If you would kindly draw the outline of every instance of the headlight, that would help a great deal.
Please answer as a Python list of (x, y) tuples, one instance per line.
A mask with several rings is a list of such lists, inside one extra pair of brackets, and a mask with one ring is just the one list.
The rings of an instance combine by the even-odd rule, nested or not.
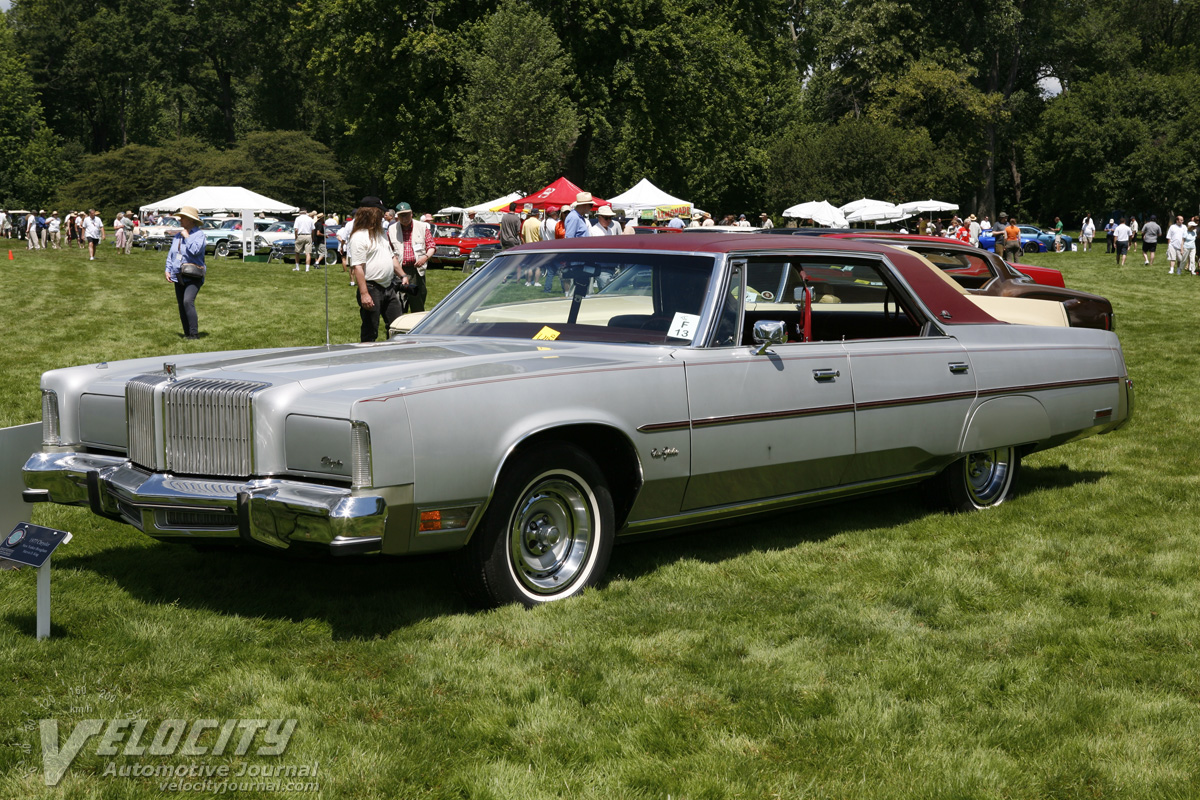
[(51, 390), (42, 390), (43, 437), (42, 441), (43, 445), (57, 445), (61, 444), (59, 411), (57, 393)]
[(364, 422), (357, 421), (352, 423), (351, 441), (352, 449), (352, 485), (356, 487), (372, 486), (371, 453), (370, 433), (368, 425)]

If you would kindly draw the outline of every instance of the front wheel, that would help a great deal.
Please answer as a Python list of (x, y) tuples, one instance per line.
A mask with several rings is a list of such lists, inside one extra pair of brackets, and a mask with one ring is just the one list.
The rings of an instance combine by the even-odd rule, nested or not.
[(1020, 457), (1015, 447), (1011, 446), (969, 454), (948, 467), (931, 482), (935, 501), (955, 511), (970, 511), (998, 506), (1012, 495), (1020, 465)]
[(1026, 241), (1023, 246), (1024, 252), (1028, 254), (1036, 254), (1039, 250), (1039, 244), (1035, 241)]
[(229, 255), (230, 246), (228, 240), (224, 240), (217, 243), (214, 249), (214, 254), (219, 257), (224, 258)]
[(457, 556), (456, 571), (462, 591), (479, 604), (495, 606), (516, 603), (530, 607), (571, 597), (598, 583), (607, 568), (615, 533), (613, 501), (602, 472), (584, 451), (565, 442), (536, 446), (519, 455), (504, 469), (486, 515), (467, 546)]

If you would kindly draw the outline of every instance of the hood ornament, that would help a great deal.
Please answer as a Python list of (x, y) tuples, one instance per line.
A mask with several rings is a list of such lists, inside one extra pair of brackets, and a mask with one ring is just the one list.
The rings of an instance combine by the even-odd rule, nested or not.
[(163, 364), (163, 369), (170, 381), (173, 382), (177, 380), (177, 371), (176, 364), (167, 362)]

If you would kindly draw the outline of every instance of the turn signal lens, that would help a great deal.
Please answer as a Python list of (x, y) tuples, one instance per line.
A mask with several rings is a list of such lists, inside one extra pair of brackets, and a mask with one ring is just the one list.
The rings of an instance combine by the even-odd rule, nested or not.
[(51, 390), (42, 390), (43, 445), (60, 445), (61, 443), (59, 411), (57, 393)]
[(370, 432), (366, 422), (352, 422), (352, 448), (351, 457), (352, 461), (351, 470), (352, 484), (356, 487), (372, 486), (371, 451)]
[(419, 532), (429, 532), (455, 530), (461, 530), (466, 528), (476, 507), (462, 507), (458, 508), (429, 510), (420, 512)]

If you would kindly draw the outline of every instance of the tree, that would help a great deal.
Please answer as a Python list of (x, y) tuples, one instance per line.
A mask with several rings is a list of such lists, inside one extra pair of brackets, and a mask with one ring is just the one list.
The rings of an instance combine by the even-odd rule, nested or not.
[(0, 194), (0, 199), (8, 208), (26, 202), (16, 190), (15, 177), (21, 165), (22, 150), (39, 129), (41, 120), (40, 107), (32, 101), (35, 95), (26, 60), (16, 46), (6, 15), (0, 10), (0, 183), (4, 188)]
[(464, 143), (464, 169), (462, 187), (465, 196), (493, 196), (516, 190), (529, 191), (552, 180), (563, 172), (566, 158), (580, 131), (575, 106), (566, 95), (566, 87), (573, 79), (558, 39), (547, 21), (518, 0), (505, 0), (498, 10), (465, 35), (471, 45), (459, 56), (465, 78), (454, 117), (455, 131)]
[(804, 200), (825, 199), (837, 205), (864, 197), (894, 202), (938, 196), (942, 188), (955, 180), (962, 166), (943, 156), (923, 128), (909, 129), (890, 126), (877, 121), (849, 116), (832, 125), (805, 124), (794, 127), (776, 141), (771, 149), (766, 192), (767, 204), (776, 207), (786, 207)]
[(305, 134), (295, 131), (264, 131), (246, 135), (226, 155), (228, 183), (240, 185), (284, 202), (307, 208), (337, 209), (349, 206), (352, 201), (348, 186), (332, 151)]

